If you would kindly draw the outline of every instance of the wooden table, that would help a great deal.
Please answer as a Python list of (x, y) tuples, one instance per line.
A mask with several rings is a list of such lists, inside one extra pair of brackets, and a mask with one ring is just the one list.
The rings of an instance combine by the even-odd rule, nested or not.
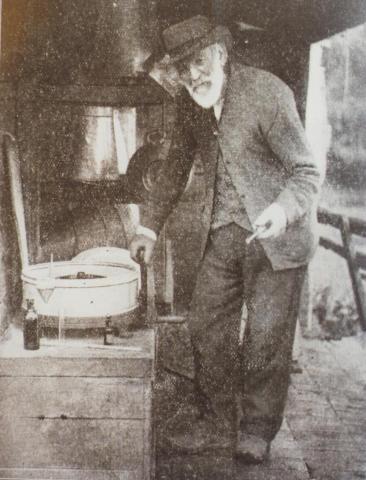
[(136, 331), (131, 339), (119, 340), (119, 346), (103, 347), (101, 338), (65, 340), (61, 345), (57, 340), (41, 339), (41, 349), (27, 352), (23, 348), (21, 331), (13, 330), (9, 338), (0, 343), (0, 479), (75, 479), (102, 480), (111, 478), (122, 480), (147, 480), (152, 478), (154, 462), (151, 416), (152, 392), (151, 386), (154, 372), (155, 338), (153, 330)]

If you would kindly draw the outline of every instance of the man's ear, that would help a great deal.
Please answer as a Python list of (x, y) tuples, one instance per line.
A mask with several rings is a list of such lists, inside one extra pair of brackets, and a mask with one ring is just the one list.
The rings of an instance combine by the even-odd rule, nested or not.
[(217, 47), (216, 47), (219, 54), (219, 57), (221, 65), (224, 66), (226, 65), (228, 58), (228, 53), (226, 47), (223, 43), (217, 43)]

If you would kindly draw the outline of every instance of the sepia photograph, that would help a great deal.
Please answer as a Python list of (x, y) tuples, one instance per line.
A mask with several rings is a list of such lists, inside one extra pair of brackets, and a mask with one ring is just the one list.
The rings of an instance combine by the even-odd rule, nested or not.
[(366, 0), (0, 0), (0, 480), (358, 480), (366, 477)]

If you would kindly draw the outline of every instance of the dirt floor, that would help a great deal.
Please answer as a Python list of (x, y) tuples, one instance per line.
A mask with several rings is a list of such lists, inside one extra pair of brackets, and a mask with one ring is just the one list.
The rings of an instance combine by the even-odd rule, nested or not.
[(362, 333), (356, 336), (328, 342), (317, 339), (302, 339), (301, 363), (304, 372), (292, 375), (285, 421), (272, 446), (270, 459), (264, 465), (248, 467), (233, 461), (230, 454), (220, 455), (220, 452), (212, 452), (204, 456), (180, 456), (161, 448), (164, 443), (164, 422), (176, 409), (182, 398), (188, 398), (192, 393), (192, 385), (190, 380), (173, 374), (160, 368), (157, 379), (155, 393), (155, 410), (157, 441), (157, 480), (306, 480), (349, 480), (366, 478), (366, 334)]

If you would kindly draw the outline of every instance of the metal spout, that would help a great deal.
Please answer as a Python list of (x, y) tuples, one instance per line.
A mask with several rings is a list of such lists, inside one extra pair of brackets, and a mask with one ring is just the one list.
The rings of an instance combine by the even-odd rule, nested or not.
[(55, 289), (55, 280), (56, 279), (48, 277), (50, 278), (38, 279), (36, 286), (37, 290), (39, 293), (42, 299), (45, 303), (48, 303)]

